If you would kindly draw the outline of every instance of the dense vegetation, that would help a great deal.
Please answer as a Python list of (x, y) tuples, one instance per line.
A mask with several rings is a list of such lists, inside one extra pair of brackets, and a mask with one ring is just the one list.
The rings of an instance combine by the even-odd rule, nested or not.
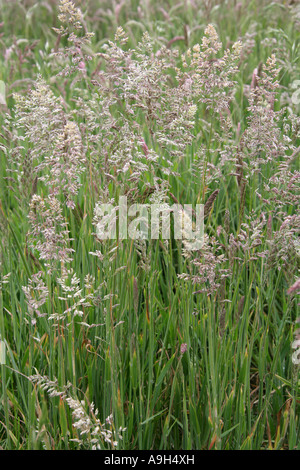
[[(299, 380), (300, 335), (297, 329), (299, 280), (299, 202), (300, 4), (294, 1), (235, 0), (123, 0), (115, 1), (1, 0), (0, 5), (0, 232), (0, 383), (0, 444), (3, 449), (300, 449)], [(98, 230), (102, 204), (118, 205), (122, 195), (132, 204), (179, 204), (184, 209), (184, 204), (204, 205), (205, 238), (201, 247), (193, 249), (188, 239), (176, 240), (172, 224), (170, 238), (146, 239), (102, 239)]]

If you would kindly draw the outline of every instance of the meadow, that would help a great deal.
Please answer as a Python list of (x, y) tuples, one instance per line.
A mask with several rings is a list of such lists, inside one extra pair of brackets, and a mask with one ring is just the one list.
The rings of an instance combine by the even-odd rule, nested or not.
[[(300, 450), (300, 389), (299, 276), (300, 28), (300, 1), (236, 0), (0, 0), (0, 448), (6, 450)], [(195, 227), (195, 212), (186, 216), (185, 205), (204, 207), (204, 235), (201, 247), (193, 248), (188, 237), (176, 239), (172, 217), (169, 237), (127, 238), (102, 238), (98, 229), (104, 203), (117, 207), (125, 195), (129, 204), (142, 204), (147, 208), (178, 204), (186, 229)]]

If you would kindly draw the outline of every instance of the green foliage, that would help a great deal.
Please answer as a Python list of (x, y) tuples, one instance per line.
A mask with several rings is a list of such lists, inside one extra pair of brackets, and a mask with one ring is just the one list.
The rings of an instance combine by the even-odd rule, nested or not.
[[(0, 155), (0, 446), (6, 449), (299, 449), (299, 367), (291, 344), (299, 339), (295, 324), (298, 316), (295, 283), (299, 268), (299, 104), (294, 101), (294, 84), (299, 74), (299, 6), (294, 2), (249, 1), (141, 2), (133, 0), (118, 2), (79, 1), (80, 13), (70, 1), (45, 1), (0, 1), (0, 35)], [(171, 236), (169, 240), (99, 240), (94, 232), (98, 219), (97, 204), (115, 202), (125, 193), (134, 203), (205, 204), (205, 247), (196, 253)]]

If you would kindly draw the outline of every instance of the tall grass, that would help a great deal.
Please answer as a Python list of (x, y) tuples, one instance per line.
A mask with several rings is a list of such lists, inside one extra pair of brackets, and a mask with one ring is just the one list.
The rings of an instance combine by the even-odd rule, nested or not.
[[(3, 449), (238, 449), (299, 449), (299, 364), (292, 358), (297, 316), (297, 290), (288, 290), (296, 281), (299, 265), (299, 158), (299, 105), (295, 99), (294, 83), (299, 75), (299, 8), (294, 2), (244, 1), (147, 2), (127, 1), (119, 3), (80, 1), (82, 29), (74, 29), (74, 14), (69, 2), (34, 2), (0, 2), (2, 21), (0, 77), (7, 89), (0, 108), (2, 127), (0, 138), (0, 227), (1, 231), (0, 330), (2, 354), (0, 404), (0, 444)], [(206, 249), (194, 254), (173, 237), (137, 243), (133, 240), (99, 240), (96, 235), (97, 203), (117, 200), (125, 193), (135, 202), (174, 202), (205, 205), (205, 232), (208, 238)], [(219, 61), (239, 39), (231, 64), (214, 72), (209, 54), (201, 38), (208, 37)], [(198, 59), (197, 44), (201, 45), (206, 65), (193, 68)], [(192, 92), (180, 85), (189, 77), (193, 84)], [(166, 63), (160, 62), (160, 54), (166, 54)], [(134, 60), (135, 73), (129, 68)]]

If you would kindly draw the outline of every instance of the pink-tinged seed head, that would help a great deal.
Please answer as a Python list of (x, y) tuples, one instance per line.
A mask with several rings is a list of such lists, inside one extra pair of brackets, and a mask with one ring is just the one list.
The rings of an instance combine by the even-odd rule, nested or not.
[(180, 347), (180, 351), (182, 355), (187, 351), (187, 343), (182, 343)]

